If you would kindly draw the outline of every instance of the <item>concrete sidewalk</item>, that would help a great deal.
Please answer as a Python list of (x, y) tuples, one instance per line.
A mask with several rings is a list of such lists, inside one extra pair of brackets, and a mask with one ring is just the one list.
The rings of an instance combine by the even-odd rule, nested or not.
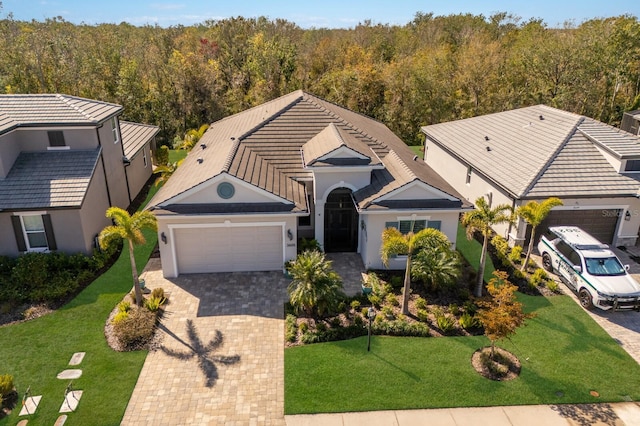
[(540, 426), (568, 426), (583, 425), (640, 426), (640, 404), (633, 402), (624, 403), (540, 406), (483, 407), (395, 411), (377, 411), (371, 412), (285, 416), (286, 426), (413, 426), (418, 425), (441, 426)]

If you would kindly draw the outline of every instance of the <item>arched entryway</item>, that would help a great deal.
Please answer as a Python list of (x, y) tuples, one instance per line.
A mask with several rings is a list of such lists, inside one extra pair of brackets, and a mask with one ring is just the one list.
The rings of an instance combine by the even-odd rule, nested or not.
[(350, 189), (344, 188), (339, 188), (334, 190), (329, 194), (325, 203), (324, 220), (324, 246), (325, 252), (353, 252), (357, 251), (358, 239), (358, 215), (352, 197), (352, 193)]

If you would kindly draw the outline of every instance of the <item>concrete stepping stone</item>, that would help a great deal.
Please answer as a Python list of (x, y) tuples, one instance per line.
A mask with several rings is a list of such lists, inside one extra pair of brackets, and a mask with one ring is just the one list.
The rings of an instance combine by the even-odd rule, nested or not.
[(73, 366), (77, 366), (78, 365), (82, 362), (84, 357), (86, 353), (84, 352), (77, 352), (75, 353), (74, 353), (69, 362), (69, 365)]
[(63, 371), (57, 375), (57, 378), (63, 380), (72, 380), (80, 378), (82, 374), (82, 370), (80, 369), (68, 369)]
[(24, 419), (19, 422), (18, 422), (16, 426), (26, 426), (28, 422), (28, 420), (26, 419)]
[(61, 413), (66, 413), (75, 411), (77, 407), (82, 396), (83, 392), (82, 390), (75, 390), (67, 393), (59, 411)]
[(42, 397), (41, 395), (39, 396), (30, 396), (25, 399), (24, 404), (18, 416), (30, 415), (34, 414)]
[(65, 423), (67, 419), (67, 415), (65, 414), (60, 416), (59, 416), (56, 421), (54, 425), (55, 426), (63, 426)]

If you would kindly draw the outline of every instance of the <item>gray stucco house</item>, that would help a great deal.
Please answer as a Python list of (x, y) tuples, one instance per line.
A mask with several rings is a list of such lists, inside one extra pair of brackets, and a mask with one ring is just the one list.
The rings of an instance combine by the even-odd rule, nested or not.
[[(422, 127), (425, 137), (425, 162), (444, 177), (467, 200), (471, 202), (484, 195), (493, 205), (505, 203), (517, 208), (531, 200), (541, 201), (551, 196), (560, 198), (565, 204), (553, 209), (541, 227), (539, 235), (550, 225), (575, 225), (581, 227), (604, 243), (627, 246), (636, 244), (640, 222), (640, 140), (638, 136), (592, 119), (543, 105), (530, 107)], [(531, 229), (522, 221), (514, 225), (496, 226), (496, 231), (514, 244), (523, 244), (528, 238)]]
[(34, 94), (30, 95), (0, 95), (0, 226), (5, 232), (0, 233), (0, 255), (15, 256), (28, 251), (58, 251), (90, 254), (95, 246), (95, 238), (102, 228), (110, 224), (104, 213), (111, 206), (127, 208), (139, 193), (152, 174), (151, 142), (159, 131), (158, 127), (119, 121), (123, 106), (59, 94)]
[[(167, 278), (187, 273), (282, 270), (286, 261), (296, 257), (298, 237), (315, 238), (326, 252), (358, 252), (367, 268), (381, 268), (380, 249), (382, 231), (388, 226), (395, 226), (404, 232), (429, 227), (439, 228), (455, 244), (459, 214), (470, 207), (444, 179), (411, 152), (405, 143), (380, 122), (301, 91), (297, 91), (213, 123), (176, 172), (151, 200), (149, 207), (157, 217), (163, 272)], [(390, 268), (404, 269), (405, 258), (392, 260)]]

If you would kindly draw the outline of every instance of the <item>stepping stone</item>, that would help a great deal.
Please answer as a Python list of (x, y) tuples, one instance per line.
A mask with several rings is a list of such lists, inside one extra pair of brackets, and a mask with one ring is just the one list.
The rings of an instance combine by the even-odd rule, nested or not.
[(42, 397), (41, 395), (39, 396), (31, 396), (27, 397), (21, 410), (19, 414), (19, 416), (30, 415), (34, 414), (37, 408)]
[(18, 422), (16, 426), (26, 426), (28, 422), (28, 420), (26, 419), (24, 419), (19, 422)]
[(59, 416), (56, 421), (54, 425), (55, 426), (63, 426), (65, 423), (67, 419), (67, 415), (65, 414), (60, 416)]
[(68, 392), (63, 402), (59, 411), (61, 413), (66, 413), (75, 411), (77, 407), (82, 396), (83, 392), (82, 390), (73, 390), (75, 391)]
[(57, 375), (57, 378), (63, 380), (72, 380), (80, 378), (82, 374), (82, 370), (80, 369), (68, 369), (63, 371)]
[(84, 357), (86, 353), (84, 352), (78, 352), (74, 353), (70, 361), (69, 360), (69, 365), (73, 366), (77, 366), (78, 365), (82, 362)]

